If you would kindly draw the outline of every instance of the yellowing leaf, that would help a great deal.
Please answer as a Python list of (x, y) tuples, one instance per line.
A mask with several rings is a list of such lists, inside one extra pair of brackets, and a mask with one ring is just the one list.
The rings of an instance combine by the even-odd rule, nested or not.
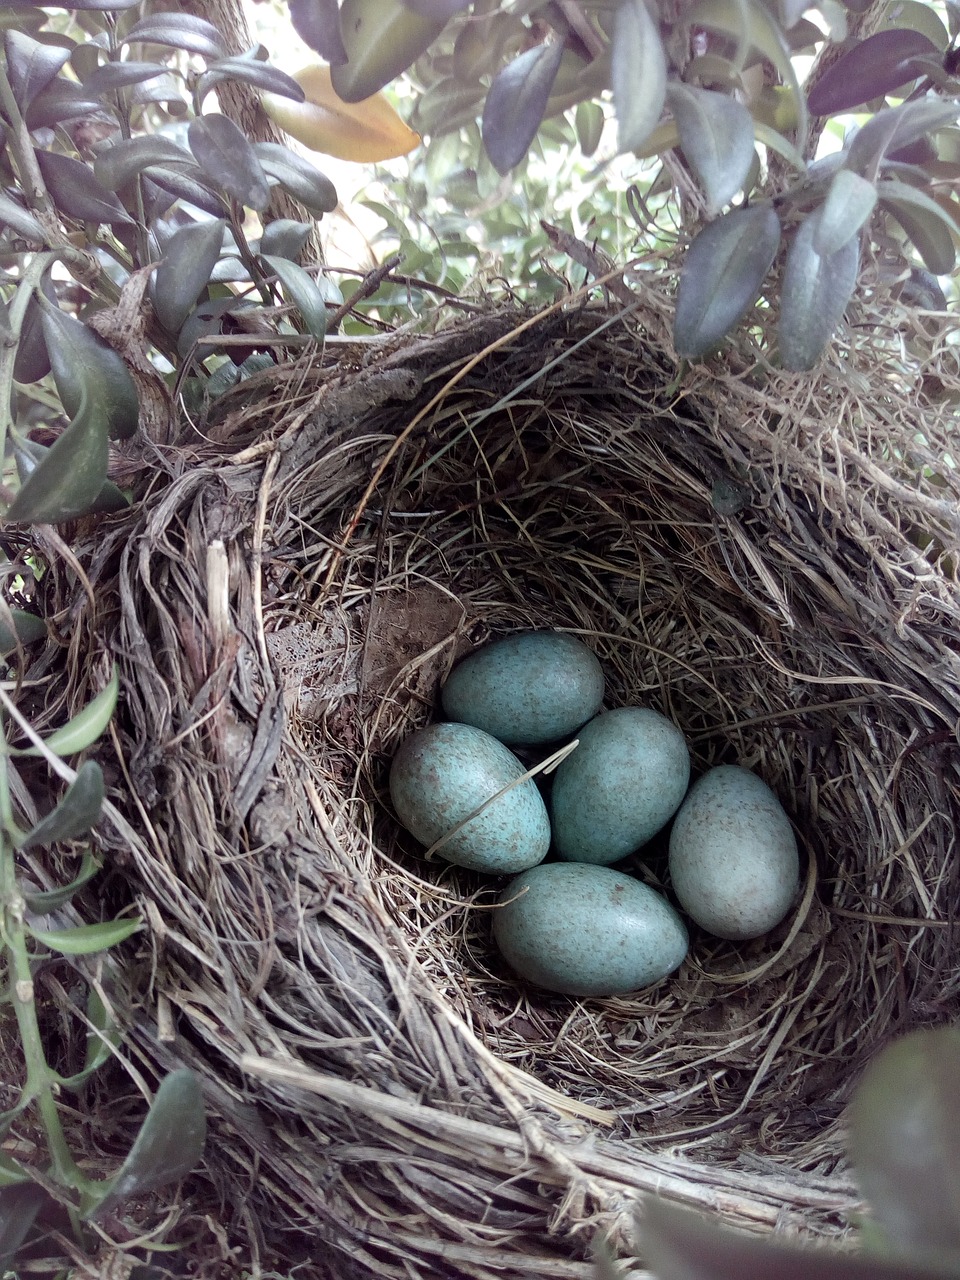
[(268, 116), (289, 135), (310, 149), (347, 160), (372, 163), (407, 154), (420, 143), (420, 136), (407, 126), (382, 93), (376, 93), (356, 103), (345, 103), (333, 89), (329, 66), (314, 63), (293, 76), (303, 89), (306, 96), (302, 104), (268, 91), (261, 95), (262, 104)]

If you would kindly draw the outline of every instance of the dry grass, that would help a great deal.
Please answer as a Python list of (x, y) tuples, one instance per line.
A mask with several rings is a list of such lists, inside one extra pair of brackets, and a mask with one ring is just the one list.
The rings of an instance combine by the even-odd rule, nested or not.
[[(154, 1069), (185, 1062), (202, 1073), (215, 1120), (204, 1180), (191, 1189), (198, 1275), (267, 1268), (298, 1277), (587, 1277), (590, 1239), (602, 1228), (628, 1247), (637, 1194), (652, 1189), (746, 1225), (841, 1239), (858, 1202), (841, 1162), (843, 1108), (861, 1066), (894, 1032), (955, 1017), (958, 781), (960, 479), (951, 458), (958, 351), (905, 315), (899, 339), (862, 314), (817, 377), (782, 375), (741, 354), (679, 374), (668, 344), (666, 300), (639, 286), (633, 312), (573, 305), (536, 319), (498, 310), (427, 337), (388, 337), (294, 364), (228, 403), (230, 414), (185, 435), (134, 518), (85, 550), (93, 605), (62, 566), (50, 576), (74, 627), (69, 698), (80, 700), (87, 652), (110, 648), (122, 664), (124, 696), (113, 798), (133, 829), (107, 838), (123, 868), (116, 893), (136, 893), (151, 928), (114, 987), (131, 1059)], [(670, 714), (688, 735), (697, 767), (735, 761), (760, 771), (794, 818), (810, 873), (804, 902), (774, 935), (740, 947), (698, 935), (680, 973), (633, 997), (577, 1002), (516, 985), (489, 943), (489, 908), (498, 886), (440, 863), (425, 864), (391, 817), (383, 789), (389, 759), (404, 735), (433, 715), (438, 682), (457, 654), (491, 635), (528, 626), (568, 628), (594, 646), (608, 673), (609, 705), (639, 702)], [(631, 869), (659, 885), (665, 861), (657, 849)]]

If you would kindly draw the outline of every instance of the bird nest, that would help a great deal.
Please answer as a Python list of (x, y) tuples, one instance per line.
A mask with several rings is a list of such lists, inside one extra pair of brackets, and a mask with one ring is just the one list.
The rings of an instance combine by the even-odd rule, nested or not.
[[(670, 352), (667, 300), (645, 290), (628, 309), (566, 302), (538, 315), (493, 309), (427, 335), (340, 341), (243, 384), (164, 453), (132, 516), (110, 518), (53, 565), (47, 588), (70, 606), (63, 679), (78, 706), (104, 652), (119, 660), (123, 690), (113, 749), (101, 752), (122, 822), (102, 824), (115, 869), (99, 892), (112, 905), (135, 900), (145, 921), (110, 981), (128, 1062), (154, 1075), (183, 1064), (201, 1074), (212, 1121), (206, 1160), (180, 1204), (198, 1275), (271, 1271), (298, 1277), (588, 1277), (594, 1236), (640, 1253), (632, 1210), (645, 1191), (703, 1208), (736, 1225), (836, 1240), (846, 1236), (860, 1200), (843, 1162), (843, 1110), (864, 1063), (895, 1033), (957, 1016), (956, 947), (960, 589), (957, 582), (960, 483), (951, 451), (957, 353), (905, 313), (881, 326), (863, 312), (816, 376), (777, 373), (743, 345), (720, 364), (682, 370)], [(688, 959), (674, 975), (630, 996), (580, 1001), (536, 990), (514, 979), (490, 943), (491, 908), (503, 883), (424, 858), (392, 816), (385, 783), (391, 758), (405, 736), (437, 714), (437, 688), (455, 659), (483, 640), (521, 628), (561, 628), (585, 639), (607, 672), (607, 705), (643, 704), (668, 714), (686, 734), (696, 771), (725, 761), (753, 768), (773, 787), (796, 826), (805, 872), (803, 896), (778, 930), (750, 944), (722, 942), (694, 930)], [(655, 845), (625, 868), (669, 893), (663, 849)]]

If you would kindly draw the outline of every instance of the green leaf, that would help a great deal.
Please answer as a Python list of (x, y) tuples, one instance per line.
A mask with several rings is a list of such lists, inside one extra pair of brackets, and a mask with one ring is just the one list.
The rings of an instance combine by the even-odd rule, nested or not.
[(540, 125), (563, 55), (563, 41), (551, 40), (528, 49), (510, 62), (497, 73), (486, 96), (482, 116), (482, 141), (488, 156), (499, 174), (506, 175), (526, 157)]
[(924, 192), (908, 184), (892, 179), (883, 179), (876, 185), (881, 205), (896, 219), (916, 248), (928, 269), (938, 276), (952, 273), (956, 259), (955, 237), (959, 229), (953, 219), (935, 200)]
[[(110, 681), (73, 717), (63, 726), (44, 739), (47, 749), (61, 756), (68, 756), (86, 749), (98, 739), (108, 726), (116, 706), (119, 690), (119, 672), (115, 663)], [(39, 749), (31, 746), (16, 753), (26, 755), (39, 755)]]
[[(18, 473), (23, 484), (49, 454), (50, 449), (27, 438), (13, 436), (12, 445)], [(84, 514), (94, 514), (102, 512), (114, 512), (125, 509), (131, 504), (128, 498), (111, 480), (106, 480), (101, 490)]]
[[(38, 381), (50, 372), (51, 367), (43, 335), (40, 308), (36, 300), (36, 294), (32, 293), (29, 299), (21, 328), (14, 369), (14, 380), (28, 384)], [(41, 283), (41, 288), (48, 300), (55, 301), (55, 292), (48, 274)]]
[(109, 61), (98, 67), (89, 75), (83, 78), (82, 83), (85, 91), (97, 97), (116, 92), (131, 85), (138, 84), (169, 74), (169, 69), (159, 62), (123, 61)]
[(820, 255), (828, 255), (839, 249), (853, 236), (857, 234), (870, 216), (877, 202), (877, 186), (850, 170), (841, 167), (831, 181), (814, 236), (813, 247)]
[(112, 439), (127, 439), (136, 431), (139, 419), (139, 399), (136, 387), (124, 361), (106, 342), (87, 325), (64, 313), (43, 298), (41, 302), (41, 322), (57, 390), (66, 413), (76, 420), (85, 406), (86, 412), (96, 420), (96, 426)]
[(909, 102), (879, 111), (860, 128), (854, 136), (847, 151), (847, 167), (869, 178), (874, 176), (879, 163), (889, 151), (902, 149), (945, 125), (955, 123), (960, 112), (960, 105), (955, 101), (930, 99)]
[(70, 56), (70, 49), (46, 44), (16, 30), (6, 30), (4, 38), (8, 77), (15, 101), (21, 112), (25, 112), (34, 99), (57, 75)]
[(226, 56), (223, 38), (219, 30), (205, 19), (186, 13), (161, 12), (152, 14), (135, 24), (121, 40), (121, 44), (128, 45), (136, 43), (162, 45), (216, 59)]
[(323, 293), (308, 273), (287, 258), (261, 253), (262, 259), (276, 275), (283, 287), (285, 298), (300, 310), (307, 333), (322, 342), (326, 332), (327, 312)]
[(7, 520), (31, 523), (55, 523), (72, 519), (87, 513), (101, 491), (107, 478), (108, 440), (104, 422), (88, 395), (84, 395), (78, 413), (20, 487), (6, 513)]
[(102, 770), (94, 760), (87, 760), (81, 764), (74, 781), (56, 807), (33, 827), (24, 840), (21, 848), (27, 850), (39, 846), (76, 838), (87, 833), (100, 817), (105, 792)]
[(677, 123), (683, 153), (704, 190), (709, 216), (713, 215), (743, 188), (755, 154), (753, 119), (744, 105), (727, 95), (675, 82), (667, 87), (667, 101)]
[(666, 90), (666, 58), (658, 27), (643, 0), (623, 0), (615, 15), (612, 42), (611, 84), (618, 125), (618, 144), (620, 152), (636, 150), (643, 144), (658, 122), (664, 106)]
[(24, 646), (47, 636), (47, 627), (44, 619), (28, 612), (10, 607), (0, 613), (0, 655), (6, 655), (16, 649), (18, 640)]
[(99, 872), (101, 864), (88, 848), (83, 856), (79, 873), (69, 884), (57, 889), (23, 893), (28, 910), (35, 915), (44, 915), (60, 909), (72, 900), (73, 896)]
[(138, 918), (130, 920), (118, 920), (54, 930), (47, 930), (27, 923), (25, 927), (28, 934), (35, 940), (58, 954), (69, 955), (90, 955), (106, 950), (125, 940), (142, 927), (142, 921)]
[(59, 75), (33, 98), (25, 113), (25, 119), (28, 129), (55, 128), (63, 122), (101, 110), (101, 103), (86, 92), (80, 85)]
[(920, 73), (915, 61), (928, 56), (940, 60), (940, 52), (932, 42), (918, 31), (903, 28), (880, 31), (856, 44), (829, 67), (813, 86), (808, 99), (809, 110), (813, 115), (826, 116), (846, 111), (880, 97), (917, 78)]
[(832, 253), (821, 256), (814, 247), (823, 210), (819, 208), (809, 215), (796, 232), (787, 254), (781, 286), (781, 309), (778, 333), (779, 346), (783, 367), (793, 371), (805, 371), (813, 367), (830, 337), (840, 322), (855, 287), (859, 265), (859, 237), (852, 237)]
[(0, 1149), (0, 1190), (5, 1188), (22, 1184), (31, 1181), (25, 1169)]
[(644, 1202), (641, 1225), (645, 1263), (660, 1280), (946, 1280), (957, 1275), (956, 1269), (927, 1267), (918, 1262), (861, 1257), (844, 1252), (793, 1245), (725, 1229), (704, 1216), (650, 1196)]
[(218, 60), (210, 64), (196, 86), (197, 100), (202, 102), (203, 98), (220, 82), (231, 80), (244, 82), (266, 91), (275, 93), (298, 102), (306, 100), (304, 90), (293, 78), (274, 66), (250, 56), (235, 56)]
[(134, 221), (122, 206), (114, 193), (99, 182), (90, 166), (74, 158), (38, 149), (35, 153), (47, 189), (59, 211), (78, 221), (133, 226)]
[(103, 1197), (85, 1216), (97, 1216), (130, 1198), (180, 1180), (192, 1171), (202, 1158), (206, 1133), (206, 1117), (199, 1079), (195, 1072), (181, 1067), (167, 1075), (160, 1084), (149, 1111), (131, 1150)]
[(701, 356), (716, 346), (756, 300), (763, 280), (775, 257), (780, 242), (780, 223), (773, 208), (760, 205), (726, 213), (702, 229), (688, 249), (682, 270), (675, 313), (674, 342), (679, 354), (693, 358)]
[(290, 19), (295, 31), (306, 44), (332, 66), (348, 61), (340, 28), (339, 6), (336, 0), (287, 0)]
[(0, 1271), (9, 1268), (21, 1246), (27, 1238), (41, 1208), (48, 1200), (47, 1193), (33, 1182), (0, 1188)]
[(575, 110), (575, 128), (578, 144), (583, 155), (588, 158), (595, 153), (600, 143), (605, 122), (605, 114), (599, 102), (593, 101), (585, 101), (578, 104)]
[(261, 236), (259, 246), (260, 254), (278, 256), (294, 261), (298, 258), (310, 235), (311, 227), (309, 223), (280, 218), (272, 221), (265, 227)]
[(201, 181), (202, 173), (198, 166), (194, 165), (192, 175), (172, 169), (151, 166), (142, 171), (145, 197), (154, 201), (158, 209), (165, 211), (178, 200), (184, 200), (215, 218), (222, 218), (227, 210), (223, 198)]
[(0, 225), (6, 225), (17, 235), (37, 245), (43, 245), (46, 239), (44, 231), (38, 220), (19, 203), (5, 192), (0, 189)]
[(152, 166), (174, 167), (198, 172), (196, 161), (190, 152), (162, 135), (151, 134), (129, 139), (121, 140), (98, 154), (94, 164), (94, 173), (103, 186), (115, 191), (125, 186), (140, 173)]
[(330, 213), (337, 207), (337, 193), (333, 183), (310, 163), (280, 144), (265, 142), (254, 143), (254, 149), (265, 172), (308, 210), (317, 213)]
[(177, 333), (208, 283), (222, 249), (225, 220), (217, 219), (185, 226), (175, 232), (163, 247), (163, 257), (157, 269), (154, 281), (153, 306), (160, 322), (170, 333)]
[(191, 149), (205, 175), (237, 202), (258, 212), (265, 210), (270, 200), (270, 190), (266, 176), (253, 148), (243, 131), (228, 117), (214, 113), (193, 118), (188, 128), (188, 140)]
[(347, 103), (359, 102), (377, 92), (411, 66), (430, 46), (446, 25), (445, 21), (424, 17), (413, 12), (399, 0), (343, 0), (340, 15), (340, 25), (347, 61), (331, 67), (331, 81), (336, 94)]

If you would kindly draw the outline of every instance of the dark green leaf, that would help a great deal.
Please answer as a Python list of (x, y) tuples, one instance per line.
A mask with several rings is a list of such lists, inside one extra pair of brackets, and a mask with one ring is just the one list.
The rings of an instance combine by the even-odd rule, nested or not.
[(893, 1247), (904, 1252), (960, 1251), (960, 1030), (951, 1026), (911, 1033), (886, 1046), (865, 1070), (850, 1107), (850, 1154), (862, 1189)]
[(778, 336), (782, 364), (789, 370), (804, 371), (813, 367), (830, 337), (840, 322), (855, 287), (859, 265), (859, 237), (852, 237), (831, 254), (821, 255), (814, 248), (823, 211), (818, 209), (808, 216), (796, 232), (787, 254), (781, 286), (781, 308)]
[(955, 236), (959, 228), (950, 216), (930, 195), (908, 184), (889, 178), (878, 181), (877, 190), (882, 206), (896, 219), (916, 248), (928, 269), (937, 275), (949, 275), (953, 270), (956, 258)]
[(0, 1149), (0, 1189), (23, 1184), (30, 1181), (29, 1176), (23, 1167)]
[[(26, 438), (14, 439), (13, 448), (18, 473), (22, 483), (29, 477), (50, 452), (49, 448)], [(83, 514), (93, 514), (107, 512), (115, 512), (129, 507), (130, 502), (126, 495), (110, 480), (106, 480), (98, 495)]]
[(120, 141), (98, 154), (94, 164), (95, 175), (104, 186), (115, 191), (124, 187), (142, 171), (153, 166), (174, 167), (198, 173), (198, 167), (191, 153), (171, 140), (160, 135), (153, 134)]
[(482, 140), (488, 156), (499, 174), (505, 175), (525, 158), (538, 129), (558, 71), (563, 52), (563, 42), (555, 40), (529, 48), (500, 70), (495, 77), (486, 96), (482, 116)]
[(227, 52), (221, 34), (216, 27), (204, 19), (187, 13), (160, 12), (151, 15), (136, 23), (123, 38), (122, 43), (127, 45), (137, 43), (167, 46), (215, 59), (225, 57)]
[(337, 204), (337, 194), (333, 183), (310, 163), (280, 144), (262, 142), (254, 144), (254, 149), (261, 164), (268, 176), (273, 178), (292, 196), (311, 212), (322, 213), (331, 213)]
[(88, 848), (83, 856), (79, 873), (70, 883), (58, 889), (23, 893), (28, 910), (35, 915), (41, 916), (60, 909), (71, 901), (75, 894), (100, 871), (100, 863)]
[(79, 415), (85, 398), (91, 412), (97, 416), (99, 425), (111, 439), (127, 439), (135, 432), (139, 419), (139, 399), (136, 387), (124, 361), (104, 340), (87, 325), (62, 312), (51, 304), (43, 302), (41, 306), (43, 331), (59, 396), (66, 412), (73, 419)]
[(339, 6), (337, 0), (287, 0), (290, 19), (295, 31), (305, 43), (331, 65), (338, 65), (347, 61), (347, 54), (344, 47), (340, 27)]
[(870, 216), (877, 202), (877, 190), (874, 184), (850, 170), (841, 167), (831, 181), (817, 226), (813, 247), (820, 254), (828, 255), (840, 248), (853, 236), (857, 234)]
[(25, 114), (28, 129), (55, 128), (63, 122), (101, 111), (103, 105), (79, 84), (58, 76), (47, 85), (32, 101)]
[(131, 920), (117, 920), (53, 930), (44, 929), (28, 923), (25, 927), (27, 932), (32, 938), (56, 953), (66, 955), (89, 955), (104, 951), (122, 942), (141, 928), (142, 922), (136, 918)]
[(309, 223), (280, 218), (272, 221), (264, 229), (260, 240), (259, 251), (263, 254), (275, 255), (295, 261), (299, 256), (309, 238), (311, 227)]
[(33, 214), (26, 210), (23, 206), (4, 191), (0, 191), (0, 224), (9, 227), (11, 231), (27, 240), (36, 244), (45, 244), (45, 237), (42, 227)]
[[(119, 672), (115, 663), (110, 680), (100, 691), (63, 725), (44, 739), (47, 749), (62, 756), (71, 755), (84, 750), (95, 742), (105, 730), (115, 711), (119, 690)], [(17, 753), (33, 757), (41, 752), (38, 747), (26, 747)]]
[[(50, 371), (51, 367), (42, 328), (40, 309), (35, 297), (32, 293), (24, 315), (14, 367), (14, 380), (26, 384), (33, 383), (46, 376)], [(45, 294), (51, 301), (56, 297), (49, 277), (45, 277), (42, 287)]]
[(306, 98), (303, 89), (292, 77), (263, 61), (238, 56), (222, 59), (210, 64), (197, 86), (197, 96), (200, 101), (220, 82), (231, 80), (244, 82), (266, 91), (273, 92), (301, 103)]
[(702, 1215), (651, 1197), (644, 1202), (641, 1227), (645, 1262), (660, 1280), (943, 1280), (958, 1273), (954, 1270), (929, 1268), (918, 1262), (888, 1260), (799, 1246), (725, 1229)]
[(371, 96), (406, 70), (426, 51), (443, 29), (446, 21), (426, 18), (412, 12), (399, 0), (343, 0), (340, 26), (348, 61), (331, 67), (331, 79), (334, 90), (344, 101), (354, 103)]
[(0, 1271), (9, 1268), (14, 1261), (18, 1250), (27, 1238), (41, 1208), (48, 1199), (47, 1193), (31, 1182), (0, 1188)]
[(612, 39), (611, 84), (618, 125), (618, 144), (621, 151), (635, 150), (643, 144), (658, 122), (664, 106), (666, 87), (666, 59), (658, 27), (643, 0), (624, 0), (617, 10)]
[[(231, 295), (227, 297), (203, 301), (192, 310), (180, 328), (177, 343), (178, 353), (183, 361), (188, 358), (196, 344), (205, 338), (212, 338), (220, 335), (223, 331), (223, 318), (234, 311), (248, 310), (251, 305), (237, 295)], [(203, 343), (200, 353), (200, 357), (210, 354), (211, 346)]]
[(85, 397), (75, 418), (24, 482), (7, 511), (7, 519), (32, 523), (54, 523), (71, 519), (86, 513), (99, 494), (106, 480), (108, 457), (108, 440), (103, 420), (89, 397)]
[(47, 627), (44, 619), (22, 610), (10, 607), (0, 613), (0, 655), (5, 656), (16, 649), (18, 640), (21, 645), (27, 645), (47, 636)]
[[(145, 193), (149, 191), (150, 184), (168, 197), (165, 202), (161, 199), (157, 201), (158, 211), (152, 216), (160, 216), (159, 207), (162, 203), (164, 212), (178, 199), (188, 202), (198, 209), (215, 218), (223, 218), (225, 211), (225, 205), (223, 199), (203, 183), (188, 174), (169, 169), (150, 166), (143, 170), (142, 175), (145, 182)], [(201, 175), (199, 168), (194, 165), (194, 171), (198, 179)]]
[(31, 102), (57, 75), (70, 56), (70, 49), (46, 44), (16, 30), (7, 30), (3, 36), (7, 63), (7, 73), (15, 100), (22, 113), (26, 111)]
[(131, 1150), (105, 1195), (87, 1216), (97, 1216), (130, 1198), (180, 1180), (192, 1171), (202, 1158), (206, 1131), (205, 1109), (198, 1075), (189, 1069), (180, 1068), (167, 1075), (160, 1084), (149, 1111)]
[(302, 316), (306, 332), (322, 342), (326, 332), (327, 314), (324, 295), (310, 275), (295, 263), (284, 257), (261, 254), (263, 260), (280, 281), (286, 300), (296, 306)]
[(575, 127), (578, 144), (584, 156), (589, 157), (595, 153), (600, 142), (605, 121), (605, 115), (601, 103), (594, 101), (585, 101), (578, 104), (575, 111)]
[(191, 149), (205, 175), (237, 202), (261, 213), (270, 201), (270, 190), (266, 176), (250, 142), (234, 122), (222, 114), (209, 114), (193, 118), (188, 128), (188, 140)]
[(913, 268), (907, 281), (900, 288), (899, 299), (903, 304), (925, 310), (946, 311), (948, 304), (945, 294), (934, 274), (920, 268)]
[(162, 325), (172, 334), (178, 331), (208, 283), (212, 272), (221, 252), (225, 222), (222, 218), (208, 222), (198, 223), (179, 228), (163, 246), (163, 257), (156, 271), (153, 296), (154, 309)]
[(903, 28), (880, 31), (856, 44), (827, 69), (812, 88), (807, 99), (811, 114), (825, 116), (848, 110), (880, 97), (915, 79), (919, 73), (915, 63), (918, 58), (931, 57), (939, 60), (940, 54), (935, 45), (918, 31)]
[(74, 781), (56, 807), (35, 825), (27, 835), (21, 847), (25, 850), (62, 841), (74, 839), (87, 833), (100, 817), (105, 792), (102, 770), (94, 760), (87, 760), (81, 764)]
[(945, 125), (955, 123), (960, 112), (960, 103), (930, 99), (904, 103), (899, 106), (880, 110), (858, 130), (848, 148), (847, 166), (869, 178), (873, 176), (879, 163), (888, 152), (898, 150), (935, 131)]
[(757, 206), (725, 214), (702, 229), (688, 248), (682, 271), (675, 314), (674, 337), (676, 349), (682, 356), (699, 357), (716, 346), (756, 300), (763, 280), (775, 257), (780, 239), (780, 223), (772, 207)]
[(677, 124), (683, 153), (706, 194), (708, 213), (712, 216), (743, 187), (755, 154), (753, 120), (747, 108), (731, 96), (675, 82), (667, 88), (667, 100)]
[(155, 103), (163, 104), (171, 116), (187, 116), (190, 109), (184, 91), (182, 83), (171, 73), (130, 86), (129, 101), (131, 105), (140, 106)]
[(50, 195), (59, 211), (78, 221), (115, 225), (133, 225), (133, 220), (120, 203), (115, 194), (98, 180), (90, 166), (78, 160), (54, 152), (38, 150), (36, 155), (40, 170)]
[(159, 63), (136, 61), (117, 62), (109, 61), (100, 66), (90, 75), (83, 80), (83, 87), (86, 92), (98, 97), (117, 91), (131, 85), (154, 79), (158, 76), (170, 74), (168, 68)]

